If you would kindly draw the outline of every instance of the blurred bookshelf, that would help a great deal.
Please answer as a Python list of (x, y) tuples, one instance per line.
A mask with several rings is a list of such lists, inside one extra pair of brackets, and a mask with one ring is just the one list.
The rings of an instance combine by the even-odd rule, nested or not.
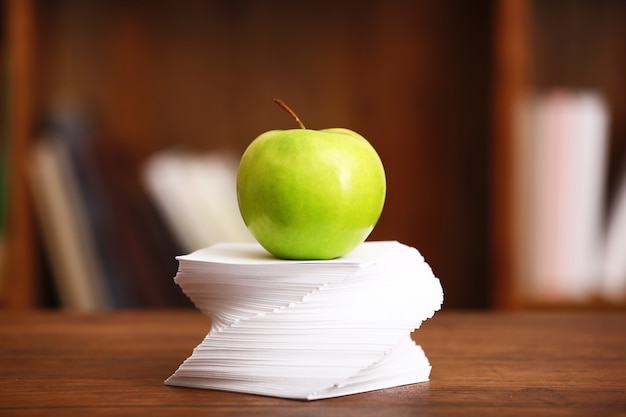
[[(37, 176), (40, 190), (53, 190), (54, 175), (65, 179), (63, 158), (50, 142), (82, 134), (89, 149), (70, 148), (69, 156), (79, 163), (75, 195), (91, 195), (92, 209), (75, 211), (88, 227), (99, 226), (89, 239), (74, 222), (74, 241), (83, 255), (75, 263), (69, 255), (64, 267), (87, 271), (100, 261), (99, 274), (117, 278), (111, 293), (133, 293), (132, 300), (111, 306), (144, 307), (186, 306), (171, 282), (176, 266), (173, 257), (191, 248), (182, 244), (141, 177), (160, 154), (195, 159), (200, 155), (224, 155), (236, 159), (252, 139), (265, 130), (292, 128), (292, 122), (270, 102), (277, 96), (290, 104), (310, 128), (347, 127), (362, 133), (377, 148), (386, 167), (389, 187), (385, 210), (370, 239), (397, 240), (419, 249), (443, 283), (446, 308), (516, 308), (545, 306), (624, 307), (624, 300), (606, 301), (593, 290), (585, 300), (536, 300), (528, 291), (520, 216), (520, 177), (526, 177), (517, 152), (520, 139), (520, 107), (530, 98), (557, 91), (598, 93), (608, 112), (608, 123), (601, 207), (604, 220), (618, 193), (626, 152), (626, 26), (626, 8), (620, 0), (582, 1), (494, 0), (438, 2), (434, 0), (411, 2), (396, 0), (269, 2), (257, 0), (226, 1), (3, 0), (0, 63), (5, 76), (0, 87), (6, 99), (2, 119), (8, 121), (1, 135), (7, 200), (3, 208), (0, 301), (4, 308), (67, 307), (72, 296), (54, 278), (63, 257), (50, 251), (51, 228), (44, 225), (59, 194), (33, 190), (33, 157), (49, 170)], [(93, 219), (99, 214), (109, 218), (102, 224)], [(102, 259), (102, 244), (111, 258)], [(94, 298), (90, 308), (101, 308)]]
[(494, 305), (503, 308), (537, 307), (548, 308), (624, 308), (626, 293), (626, 253), (624, 249), (623, 202), (626, 156), (626, 103), (623, 97), (626, 85), (619, 73), (626, 68), (626, 4), (618, 1), (504, 1), (498, 3), (496, 14), (495, 62), (493, 116), (493, 202), (492, 252)]

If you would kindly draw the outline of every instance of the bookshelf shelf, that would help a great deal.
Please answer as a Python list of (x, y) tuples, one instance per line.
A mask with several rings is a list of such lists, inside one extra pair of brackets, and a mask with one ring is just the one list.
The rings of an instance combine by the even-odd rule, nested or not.
[[(615, 194), (626, 149), (626, 84), (626, 7), (618, 0), (585, 1), (483, 0), (472, 2), (418, 2), (368, 0), (354, 4), (329, 0), (277, 4), (251, 0), (234, 7), (229, 2), (147, 1), (3, 0), (0, 64), (9, 70), (8, 82), (1, 87), (8, 96), (11, 122), (6, 147), (10, 155), (10, 193), (0, 303), (7, 308), (48, 306), (46, 292), (50, 263), (25, 171), (34, 143), (41, 137), (40, 125), (61, 102), (89, 109), (97, 123), (94, 129), (95, 147), (103, 151), (109, 184), (127, 185), (126, 196), (139, 193), (141, 168), (154, 153), (173, 148), (194, 152), (242, 152), (252, 139), (265, 130), (292, 127), (270, 100), (276, 97), (289, 101), (310, 128), (342, 126), (361, 132), (377, 148), (387, 168), (389, 190), (384, 213), (371, 238), (377, 240), (398, 240), (419, 249), (440, 278), (446, 294), (446, 307), (517, 308), (535, 305), (520, 295), (519, 242), (515, 221), (521, 208), (515, 196), (516, 108), (528, 93), (559, 87), (605, 91), (611, 119), (606, 196)], [(130, 212), (118, 201), (114, 207), (132, 225), (132, 216), (148, 210), (145, 201), (137, 197)], [(141, 246), (138, 240), (125, 242), (124, 248)], [(144, 232), (123, 234), (131, 240)], [(174, 247), (160, 248), (160, 256)]]

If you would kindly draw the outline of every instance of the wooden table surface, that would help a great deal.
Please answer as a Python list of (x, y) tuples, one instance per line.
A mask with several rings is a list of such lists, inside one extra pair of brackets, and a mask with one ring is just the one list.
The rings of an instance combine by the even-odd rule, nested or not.
[(359, 416), (518, 416), (563, 415), (598, 416), (626, 415), (626, 312), (533, 313), (439, 312), (414, 333), (414, 338), (424, 349), (433, 367), (430, 382), (314, 402), (297, 401), (242, 394), (164, 386), (163, 382), (191, 352), (209, 330), (209, 320), (194, 310), (168, 311), (128, 311), (83, 315), (55, 312), (0, 313), (0, 416), (113, 416), (122, 415), (173, 416)]

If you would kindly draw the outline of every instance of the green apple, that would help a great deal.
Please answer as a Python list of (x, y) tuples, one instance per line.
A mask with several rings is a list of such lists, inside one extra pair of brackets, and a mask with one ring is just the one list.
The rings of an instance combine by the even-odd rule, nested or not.
[(294, 117), (301, 127), (297, 129), (267, 131), (257, 137), (248, 147), (241, 158), (237, 179), (237, 195), (240, 211), (244, 221), (254, 237), (268, 251), (278, 258), (319, 260), (332, 259), (347, 254), (367, 238), (378, 221), (383, 208), (386, 192), (386, 179), (382, 162), (372, 145), (359, 134), (345, 128), (334, 128), (319, 130), (306, 129), (298, 117), (281, 100), (274, 100)]

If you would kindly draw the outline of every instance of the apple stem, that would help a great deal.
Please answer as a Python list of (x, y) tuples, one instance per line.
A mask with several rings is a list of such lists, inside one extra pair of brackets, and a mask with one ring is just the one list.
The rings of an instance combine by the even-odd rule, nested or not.
[(274, 99), (273, 101), (290, 114), (296, 121), (301, 129), (306, 129), (305, 125), (303, 123), (291, 108), (288, 107), (282, 100), (278, 99)]

